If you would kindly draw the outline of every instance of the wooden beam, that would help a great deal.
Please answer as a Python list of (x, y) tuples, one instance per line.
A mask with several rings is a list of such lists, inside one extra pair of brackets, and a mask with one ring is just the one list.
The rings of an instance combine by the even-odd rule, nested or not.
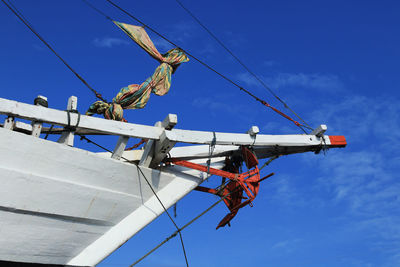
[(149, 166), (150, 168), (154, 168), (158, 166), (160, 162), (164, 159), (177, 142), (169, 140), (166, 134), (166, 131), (164, 131), (161, 136), (159, 141), (155, 141), (154, 154), (154, 156)]
[(111, 158), (119, 160), (121, 157), (129, 140), (129, 137), (125, 136), (120, 136), (115, 147), (113, 152)]
[[(162, 129), (155, 127), (115, 121), (82, 115), (81, 117), (78, 129), (96, 130), (99, 133), (115, 135), (123, 135), (133, 137), (151, 139), (159, 139)], [(67, 113), (63, 111), (18, 102), (1, 98), (0, 99), (0, 114), (3, 114), (17, 117), (29, 120), (39, 120), (46, 123), (64, 126), (68, 125), (67, 117)], [(76, 125), (78, 116), (78, 114), (71, 113), (71, 125)]]
[[(165, 132), (165, 137), (172, 142), (179, 142), (197, 144), (211, 144), (214, 137), (214, 132), (182, 130), (178, 129), (167, 130), (158, 127), (119, 122), (81, 115), (81, 119), (79, 124), (78, 129), (93, 130), (106, 134), (127, 136), (132, 137), (159, 140), (163, 132)], [(326, 144), (328, 148), (331, 143), (328, 136), (319, 137), (315, 135), (266, 135), (258, 134), (255, 139), (249, 134), (244, 134), (224, 133), (216, 132), (216, 145), (243, 145), (266, 146), (305, 146)], [(67, 116), (66, 112), (48, 108), (26, 104), (0, 98), (0, 114), (4, 114), (31, 120), (40, 120), (44, 122), (63, 126), (67, 125)], [(71, 126), (76, 124), (78, 115), (71, 113)]]
[(159, 141), (149, 140), (146, 145), (144, 152), (141, 159), (139, 163), (140, 165), (153, 168), (157, 167), (160, 162), (161, 162), (176, 143), (177, 142), (170, 142), (166, 136), (165, 130), (170, 130), (177, 124), (177, 115), (173, 114), (168, 114), (162, 122), (158, 122), (154, 125), (164, 130), (161, 135)]

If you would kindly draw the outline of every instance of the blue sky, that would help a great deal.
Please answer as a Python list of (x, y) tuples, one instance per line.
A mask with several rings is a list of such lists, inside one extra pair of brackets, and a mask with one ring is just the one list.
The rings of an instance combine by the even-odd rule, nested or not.
[[(227, 212), (226, 206), (220, 205), (182, 233), (191, 266), (400, 266), (400, 183), (398, 179), (399, 167), (400, 109), (399, 102), (400, 22), (398, 1), (207, 1), (181, 1), (282, 98), (314, 127), (323, 123), (328, 125), (328, 135), (345, 135), (348, 142), (347, 148), (328, 151), (326, 155), (303, 154), (284, 157), (273, 162), (265, 172), (276, 172), (275, 176), (264, 183), (253, 207), (245, 207), (232, 222), (232, 227), (215, 230), (215, 226)], [(110, 100), (122, 86), (143, 81), (157, 68), (157, 63), (126, 37), (119, 29), (89, 8), (81, 1), (19, 0), (13, 2), (44, 37), (89, 83)], [(124, 112), (129, 122), (152, 125), (170, 113), (178, 114), (178, 128), (242, 133), (257, 124), (264, 134), (301, 134), (299, 130), (289, 122), (265, 108), (192, 59), (180, 67), (173, 76), (171, 91), (161, 98), (153, 95), (145, 109)], [(29, 103), (39, 94), (48, 96), (50, 107), (64, 109), (69, 95), (78, 95), (78, 108), (82, 113), (95, 99), (91, 94), (32, 33), (27, 30), (2, 4), (0, 8), (0, 27), (1, 97)], [(184, 48), (277, 107), (284, 109), (179, 7), (175, 1), (120, 1), (119, 4)], [(164, 214), (99, 265), (102, 266), (127, 266), (175, 230)], [(178, 204), (177, 224), (182, 225), (217, 200), (212, 196), (193, 191)], [(185, 266), (178, 239), (173, 239), (144, 261), (140, 266)], [(135, 24), (131, 19), (101, 0), (90, 1), (118, 21)], [(150, 33), (161, 53), (172, 47)], [(106, 146), (113, 148), (115, 139), (97, 138)], [(97, 151), (87, 144), (77, 145)]]

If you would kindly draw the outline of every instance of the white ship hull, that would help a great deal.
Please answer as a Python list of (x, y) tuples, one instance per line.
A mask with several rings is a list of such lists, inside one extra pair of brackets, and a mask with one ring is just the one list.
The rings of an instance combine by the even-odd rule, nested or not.
[[(90, 266), (96, 264), (164, 211), (135, 165), (112, 159), (102, 157), (97, 154), (0, 128), (0, 248), (0, 259), (10, 261), (77, 265)], [(184, 174), (176, 175), (142, 167), (141, 169), (164, 204), (168, 208), (198, 185), (203, 180)]]
[[(232, 157), (241, 153), (240, 146), (250, 147), (259, 158), (263, 158), (312, 151), (317, 152), (324, 148), (343, 147), (347, 144), (343, 136), (324, 136), (326, 126), (322, 125), (309, 135), (258, 135), (258, 127), (253, 127), (245, 134), (218, 133), (172, 129), (177, 120), (175, 115), (169, 115), (164, 122), (159, 122), (154, 126), (149, 126), (105, 120), (47, 108), (25, 104), (0, 98), (0, 114), (9, 115), (0, 132), (0, 261), (83, 266), (94, 266), (102, 260), (162, 213), (164, 208), (169, 208), (207, 178), (207, 173), (175, 165), (164, 166), (163, 160), (169, 155), (174, 158), (187, 160), (204, 165), (210, 159), (210, 167), (220, 169), (224, 166), (225, 157)], [(112, 153), (94, 153), (73, 147), (74, 134), (108, 134), (121, 136)], [(43, 121), (66, 128), (56, 128), (52, 133), (61, 135), (59, 143), (39, 138)], [(129, 152), (123, 151), (130, 136), (149, 139), (144, 149)], [(32, 125), (15, 121), (15, 117), (32, 120)], [(179, 142), (199, 145), (173, 147)]]

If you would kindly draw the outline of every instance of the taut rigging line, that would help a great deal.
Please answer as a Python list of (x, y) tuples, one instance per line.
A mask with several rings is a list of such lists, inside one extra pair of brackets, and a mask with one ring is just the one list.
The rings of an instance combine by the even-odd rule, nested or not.
[(14, 15), (27, 27), (52, 51), (54, 55), (58, 57), (62, 62), (70, 71), (74, 73), (77, 78), (89, 89), (94, 93), (96, 97), (104, 102), (108, 101), (104, 99), (100, 93), (99, 93), (91, 86), (65, 61), (50, 45), (32, 26), (29, 22), (22, 14), (11, 2), (7, 3), (5, 0), (1, 0)]
[[(188, 224), (181, 228), (180, 229), (172, 217), (169, 213), (165, 206), (157, 194), (147, 178), (138, 164), (135, 164), (137, 168), (143, 177), (150, 188), (152, 192), (157, 199), (160, 204), (167, 215), (175, 227), (176, 229), (173, 236), (174, 238), (178, 233), (180, 238), (182, 250), (184, 255), (186, 266), (189, 267), (189, 265), (185, 248), (181, 231), (182, 230), (188, 226)], [(111, 153), (112, 153), (112, 151), (89, 139), (85, 136), (80, 134), (81, 140), (85, 140), (89, 143), (91, 143), (100, 148)], [(156, 250), (156, 249), (162, 245), (162, 244), (157, 247), (157, 248), (152, 250), (152, 251), (141, 258), (131, 266), (135, 265), (140, 261)], [(126, 161), (129, 162), (131, 161), (124, 157), (120, 157)]]
[(257, 76), (254, 72), (250, 70), (250, 68), (243, 63), (243, 61), (238, 58), (222, 41), (195, 16), (190, 10), (183, 5), (181, 1), (177, 0), (175, 0), (199, 25), (218, 43), (248, 72), (251, 75), (266, 89), (280, 102), (284, 105), (283, 106), (293, 113), (298, 119), (300, 119), (307, 128), (312, 129), (297, 113), (288, 106), (286, 102), (281, 99), (270, 87), (266, 85), (262, 79)]
[[(297, 126), (305, 133), (307, 134), (303, 127), (310, 129), (313, 129), (306, 124), (301, 124), (282, 112), (278, 110), (265, 101), (259, 98), (246, 89), (241, 86), (228, 77), (213, 68), (186, 50), (179, 48), (183, 51), (189, 56), (194, 59), (205, 67), (218, 75), (252, 97), (257, 101), (266, 106), (270, 108), (276, 112), (280, 115), (293, 122)], [(105, 0), (115, 7), (145, 27), (164, 40), (176, 47), (180, 47), (179, 46), (154, 29), (127, 11), (110, 0)], [(278, 97), (271, 89), (269, 89), (276, 98), (283, 103), (285, 107), (292, 111), (293, 113), (301, 119), (296, 113), (287, 106), (285, 102)], [(108, 19), (111, 19), (105, 13), (96, 8), (91, 4), (89, 6), (104, 16)], [(85, 0), (82, 0), (86, 3), (89, 3)], [(265, 83), (263, 83), (266, 87)]]

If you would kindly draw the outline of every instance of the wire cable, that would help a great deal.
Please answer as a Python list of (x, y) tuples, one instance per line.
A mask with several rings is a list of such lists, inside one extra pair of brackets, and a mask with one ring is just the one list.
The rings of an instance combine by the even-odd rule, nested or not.
[(297, 126), (305, 133), (307, 134), (303, 127), (307, 128), (312, 129), (311, 127), (299, 123), (283, 113), (284, 112), (277, 112), (277, 109), (273, 107), (265, 101), (257, 97), (249, 91), (241, 86), (225, 75), (216, 70), (186, 50), (183, 49), (175, 43), (170, 40), (150, 26), (139, 19), (121, 7), (110, 0), (105, 0), (119, 10), (134, 20), (139, 23), (144, 27), (145, 27), (164, 40), (176, 47), (178, 47), (183, 51), (189, 56), (194, 59), (198, 62), (205, 67), (218, 75), (252, 97), (259, 102), (268, 107), (272, 109), (279, 114), (287, 119), (291, 121)]
[(302, 121), (304, 125), (309, 127), (311, 128), (301, 117), (288, 106), (286, 102), (281, 99), (270, 87), (266, 85), (262, 79), (260, 78), (243, 63), (243, 61), (238, 58), (220, 39), (212, 32), (187, 8), (183, 5), (181, 1), (177, 0), (175, 0), (198, 24), (218, 43), (240, 64), (246, 71), (250, 74), (266, 89), (280, 102), (282, 103), (284, 107), (291, 111), (294, 115)]
[[(139, 259), (129, 266), (129, 267), (133, 267), (155, 251), (167, 242), (173, 238), (179, 233), (196, 221), (211, 210), (212, 209), (232, 194), (240, 190), (240, 186), (238, 186), (238, 187), (222, 197), (217, 201), (214, 203), (209, 207), (192, 219), (188, 222), (181, 228), (173, 233), (157, 245), (147, 253)], [(259, 180), (259, 183), (274, 175), (274, 173), (272, 173)], [(231, 181), (227, 181), (224, 185), (225, 186)]]
[[(180, 234), (179, 235), (183, 252), (186, 264), (186, 266), (190, 266), (189, 265), (185, 248), (182, 235), (180, 231), (183, 229), (178, 227), (178, 226), (172, 217), (159, 197), (152, 186), (140, 167), (140, 166), (135, 164), (138, 169), (148, 185), (162, 207), (177, 230), (175, 231)], [(91, 140), (85, 136), (77, 134), (81, 137), (81, 141), (83, 139), (87, 141), (89, 143), (91, 143), (104, 150), (108, 152), (113, 153), (112, 151)], [(130, 161), (124, 157), (120, 157), (126, 161)]]
[(29, 30), (33, 33), (51, 50), (55, 56), (59, 58), (62, 62), (70, 71), (74, 73), (77, 78), (87, 87), (94, 93), (96, 97), (104, 102), (108, 101), (104, 99), (100, 93), (99, 93), (92, 87), (74, 70), (50, 45), (32, 26), (29, 22), (22, 14), (14, 5), (13, 6), (9, 0), (8, 4), (5, 0), (1, 0), (7, 7), (25, 26), (29, 28)]
[[(151, 185), (150, 183), (141, 169), (139, 165), (136, 165), (138, 169), (141, 173), (154, 195), (157, 199), (168, 216), (169, 218), (176, 228), (175, 235), (178, 233), (180, 238), (182, 248), (186, 264), (186, 266), (190, 266), (189, 265), (188, 261), (184, 244), (183, 239), (181, 232), (182, 228), (179, 228), (178, 226), (165, 207), (161, 200), (158, 196), (154, 189)], [(131, 266), (133, 266), (132, 264)]]

